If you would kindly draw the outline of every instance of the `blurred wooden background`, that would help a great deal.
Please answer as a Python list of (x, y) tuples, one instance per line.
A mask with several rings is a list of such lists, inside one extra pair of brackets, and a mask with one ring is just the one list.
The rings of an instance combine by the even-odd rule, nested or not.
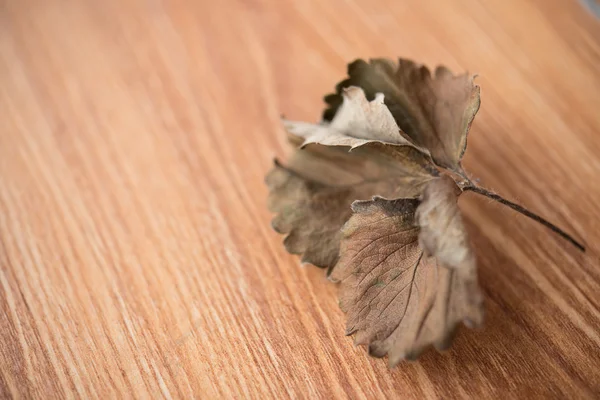
[[(600, 395), (600, 182), (600, 23), (575, 0), (331, 1), (227, 0), (122, 1), (0, 0), (0, 397), (24, 398), (500, 398), (592, 398)], [(587, 243), (587, 254), (510, 210), (470, 194), (460, 200), (480, 263), (480, 278), (486, 298), (487, 322), (483, 331), (462, 330), (449, 353), (429, 352), (420, 360), (388, 371), (385, 360), (371, 359), (344, 334), (344, 316), (337, 306), (336, 289), (315, 267), (300, 267), (298, 258), (283, 251), (282, 238), (271, 230), (263, 178), (274, 157), (289, 153), (279, 119), (281, 112), (292, 119), (318, 120), (322, 107), (321, 99), (345, 73), (345, 64), (357, 57), (402, 55), (433, 66), (442, 62), (458, 72), (478, 72), (483, 106), (472, 128), (465, 165), (485, 185), (543, 215)]]

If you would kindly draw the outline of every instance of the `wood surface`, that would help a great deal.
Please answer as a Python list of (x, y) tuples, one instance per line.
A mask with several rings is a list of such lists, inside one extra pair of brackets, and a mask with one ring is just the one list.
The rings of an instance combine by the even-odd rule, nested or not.
[[(0, 0), (0, 398), (254, 398), (444, 398), (545, 398), (578, 399), (600, 397), (600, 76), (600, 22), (574, 0), (333, 1), (233, 0), (126, 1)], [(316, 267), (299, 265), (299, 258), (285, 253), (280, 236), (271, 230), (263, 178), (275, 157), (289, 154), (279, 115), (316, 122), (323, 106), (321, 99), (345, 73), (345, 64), (358, 57), (405, 56), (433, 66), (442, 62), (457, 72), (477, 72), (483, 104), (472, 128), (464, 166), (484, 185), (548, 218), (585, 242), (589, 250), (584, 254), (542, 227), (508, 209), (468, 193), (460, 201), (477, 254), (486, 307), (486, 327), (478, 331), (462, 329), (448, 353), (429, 352), (419, 360), (388, 371), (386, 360), (371, 359), (344, 334), (345, 317), (337, 306), (336, 289)]]

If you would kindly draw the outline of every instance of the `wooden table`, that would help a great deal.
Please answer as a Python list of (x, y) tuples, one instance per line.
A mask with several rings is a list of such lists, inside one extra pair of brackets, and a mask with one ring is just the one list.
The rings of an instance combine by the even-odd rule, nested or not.
[[(600, 23), (574, 0), (334, 1), (230, 0), (208, 1), (111, 1), (5, 0), (0, 5), (0, 397), (31, 398), (445, 398), (592, 398), (600, 395), (600, 29)], [(271, 230), (263, 178), (275, 156), (289, 153), (279, 118), (281, 113), (298, 120), (317, 121), (323, 106), (321, 99), (345, 73), (345, 64), (357, 57), (402, 55), (433, 66), (441, 62), (456, 71), (478, 72), (483, 104), (471, 131), (465, 165), (485, 185), (537, 212), (587, 242), (585, 254), (538, 225), (508, 209), (471, 194), (460, 200), (479, 261), (480, 277), (486, 300), (486, 326), (480, 331), (461, 330), (450, 352), (429, 352), (418, 361), (388, 370), (385, 360), (371, 359), (344, 334), (344, 316), (337, 306), (336, 289), (316, 267), (300, 267), (298, 257), (285, 253), (281, 237)]]

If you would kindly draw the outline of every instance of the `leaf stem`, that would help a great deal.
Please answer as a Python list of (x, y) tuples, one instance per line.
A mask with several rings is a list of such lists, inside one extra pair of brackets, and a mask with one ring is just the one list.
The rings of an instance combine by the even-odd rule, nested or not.
[(553, 224), (522, 206), (512, 202), (484, 188), (479, 187), (472, 184), (468, 184), (462, 188), (465, 191), (471, 191), (480, 195), (482, 195), (509, 207), (518, 212), (543, 225), (559, 235), (577, 247), (580, 251), (585, 252), (585, 247), (570, 235)]

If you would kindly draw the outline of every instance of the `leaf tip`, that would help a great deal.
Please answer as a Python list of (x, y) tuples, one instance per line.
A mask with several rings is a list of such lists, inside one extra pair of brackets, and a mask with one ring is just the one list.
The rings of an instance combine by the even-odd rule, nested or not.
[(381, 104), (384, 104), (384, 100), (385, 96), (383, 93), (379, 92), (377, 94), (376, 92), (375, 99), (374, 98), (373, 102)]
[(340, 280), (333, 276), (335, 265), (334, 265), (327, 267), (326, 276), (327, 280), (333, 283), (339, 283), (340, 281)]
[(393, 369), (397, 367), (399, 363), (403, 361), (405, 359), (403, 355), (399, 355), (394, 357), (390, 356), (388, 358), (388, 367), (389, 369)]

